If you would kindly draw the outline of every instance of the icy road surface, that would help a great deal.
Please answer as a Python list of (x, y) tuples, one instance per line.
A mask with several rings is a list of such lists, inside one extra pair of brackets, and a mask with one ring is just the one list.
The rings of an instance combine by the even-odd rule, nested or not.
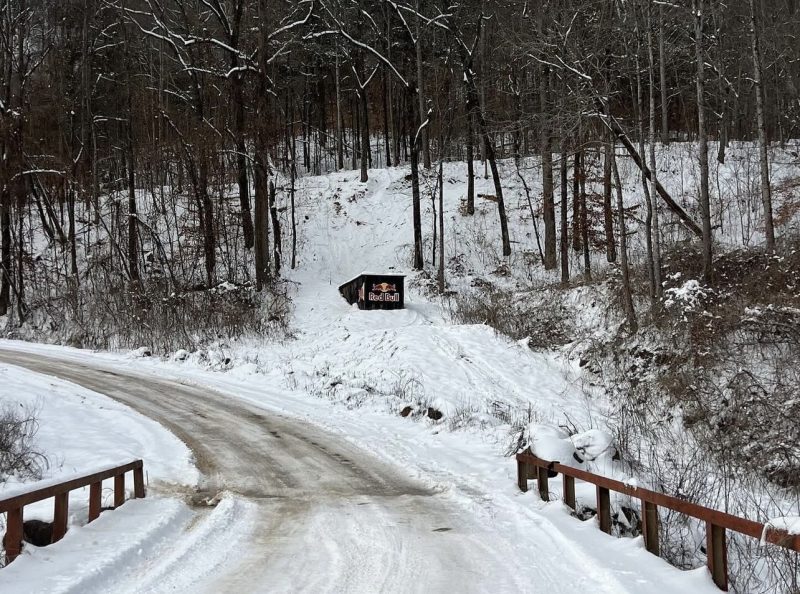
[[(503, 538), (501, 528), (477, 523), (433, 490), (424, 488), (370, 455), (318, 429), (200, 388), (41, 356), (1, 350), (0, 361), (64, 379), (108, 395), (161, 422), (191, 447), (202, 475), (201, 490), (210, 497), (226, 490), (245, 501), (240, 507), (248, 519), (245, 526), (233, 525), (242, 532), (226, 562), (194, 584), (199, 574), (183, 571), (193, 566), (183, 554), (171, 566), (155, 555), (137, 568), (135, 576), (120, 576), (116, 590), (143, 592), (197, 590), (212, 592), (302, 591), (313, 592), (525, 592), (529, 591), (618, 592), (621, 585), (595, 576), (579, 559), (556, 558), (552, 549), (536, 551)], [(187, 555), (215, 557), (202, 547)], [(181, 534), (175, 534), (175, 544), (179, 546)]]

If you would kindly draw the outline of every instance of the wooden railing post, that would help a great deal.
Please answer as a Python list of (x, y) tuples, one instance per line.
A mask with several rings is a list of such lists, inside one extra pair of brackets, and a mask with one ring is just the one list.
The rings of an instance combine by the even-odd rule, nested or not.
[(543, 501), (550, 501), (550, 485), (547, 476), (547, 469), (541, 466), (536, 466), (536, 485), (539, 489), (539, 497), (541, 497)]
[(528, 464), (523, 461), (518, 459), (517, 462), (518, 486), (521, 492), (527, 492), (528, 490), (527, 482), (528, 478)]
[(602, 531), (609, 534), (611, 533), (611, 519), (610, 496), (609, 489), (603, 487), (597, 486), (597, 513), (599, 522), (599, 526)]
[(6, 521), (6, 531), (3, 542), (5, 550), (6, 564), (10, 563), (20, 554), (22, 545), (23, 535), (23, 507), (8, 510)]
[(51, 543), (57, 542), (63, 538), (67, 530), (69, 502), (69, 492), (58, 494), (54, 497), (54, 517), (52, 531)]
[(545, 467), (537, 466), (537, 483), (539, 494), (542, 500), (546, 502), (549, 501), (549, 488), (548, 469)]
[(642, 500), (642, 531), (644, 538), (646, 550), (659, 557), (660, 552), (659, 543), (659, 522), (658, 509), (656, 505), (648, 501)]
[(125, 474), (121, 473), (114, 477), (114, 508), (121, 506), (125, 500)]
[(134, 498), (144, 498), (145, 496), (144, 476), (143, 467), (139, 466), (133, 470), (134, 492)]
[(564, 474), (563, 477), (563, 498), (566, 505), (572, 509), (577, 511), (576, 509), (575, 486), (575, 478)]
[(89, 514), (88, 521), (91, 522), (99, 517), (101, 510), (102, 482), (95, 482), (90, 485), (89, 506)]
[(707, 538), (707, 563), (714, 582), (720, 590), (728, 591), (727, 547), (725, 529), (710, 522), (706, 522)]

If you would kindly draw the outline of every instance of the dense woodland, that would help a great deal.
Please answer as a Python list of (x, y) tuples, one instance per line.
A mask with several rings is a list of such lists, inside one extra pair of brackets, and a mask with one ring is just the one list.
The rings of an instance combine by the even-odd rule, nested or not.
[[(728, 142), (747, 139), (759, 145), (765, 249), (775, 250), (768, 146), (797, 136), (800, 123), (800, 8), (794, 0), (686, 1), (671, 2), (582, 0), (513, 2), (476, 0), (448, 3), (431, 0), (1, 0), (0, 5), (0, 156), (1, 314), (9, 312), (20, 325), (43, 298), (57, 293), (79, 310), (83, 299), (119, 291), (162, 295), (211, 289), (223, 281), (262, 289), (296, 261), (294, 187), (296, 175), (359, 167), (364, 182), (369, 168), (410, 163), (414, 225), (413, 268), (423, 268), (419, 172), (445, 159), (467, 160), (471, 175), (493, 175), (504, 255), (512, 253), (497, 159), (542, 155), (543, 265), (569, 279), (566, 250), (584, 250), (589, 264), (583, 161), (587, 150), (604, 152), (604, 242), (609, 262), (627, 256), (624, 219), (617, 216), (612, 145), (622, 146), (640, 167), (647, 204), (646, 239), (651, 295), (661, 292), (661, 226), (678, 221), (702, 247), (704, 279), (714, 279), (714, 235), (709, 206), (708, 159), (724, 159)], [(657, 181), (655, 143), (696, 140), (701, 185), (694, 212), (683, 209)], [(139, 202), (145, 199), (156, 206), (160, 221), (138, 215)], [(57, 257), (42, 258), (42, 238), (56, 248)], [(291, 211), (290, 229), (281, 229), (279, 212)], [(467, 216), (474, 211), (472, 183), (467, 196)], [(173, 229), (167, 246), (156, 229)], [(709, 154), (708, 140), (719, 140), (717, 154)]]

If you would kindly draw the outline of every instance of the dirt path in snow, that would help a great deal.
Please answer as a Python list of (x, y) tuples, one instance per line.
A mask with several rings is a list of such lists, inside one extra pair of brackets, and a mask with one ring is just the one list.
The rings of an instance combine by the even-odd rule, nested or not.
[[(602, 591), (575, 566), (554, 564), (542, 559), (518, 559), (514, 543), (501, 540), (497, 528), (477, 525), (447, 500), (447, 494), (437, 493), (400, 475), (361, 450), (313, 426), (272, 413), (208, 389), (102, 367), (0, 349), (0, 361), (67, 380), (109, 396), (160, 422), (191, 447), (203, 476), (200, 491), (211, 496), (225, 489), (259, 506), (255, 525), (244, 527), (241, 543), (214, 577), (191, 585), (193, 590), (216, 592), (440, 592), (448, 590), (466, 592), (531, 592), (532, 577), (549, 592), (559, 591), (566, 575), (572, 574), (570, 591)], [(148, 580), (146, 570), (139, 575), (132, 590), (144, 592), (166, 591), (164, 579), (181, 568), (160, 568)], [(193, 576), (182, 576), (181, 589), (189, 585)]]

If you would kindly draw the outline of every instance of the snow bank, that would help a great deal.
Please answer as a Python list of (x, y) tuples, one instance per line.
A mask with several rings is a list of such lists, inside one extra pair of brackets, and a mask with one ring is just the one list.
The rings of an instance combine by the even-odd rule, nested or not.
[(104, 512), (93, 522), (78, 530), (69, 530), (62, 540), (43, 549), (26, 544), (20, 557), (0, 571), (0, 592), (24, 592), (32, 594), (51, 594), (71, 592), (101, 592), (103, 583), (113, 591), (109, 578), (114, 573), (141, 563), (144, 552), (160, 541), (174, 538), (192, 518), (192, 512), (178, 500), (153, 498), (129, 501), (118, 510)]
[[(4, 497), (138, 459), (143, 459), (146, 476), (150, 484), (162, 483), (194, 485), (200, 476), (192, 461), (192, 454), (185, 444), (157, 423), (110, 398), (75, 385), (9, 365), (0, 363), (0, 403), (35, 410), (39, 427), (32, 447), (45, 455), (49, 463), (39, 484), (12, 476), (0, 486), (0, 497)], [(73, 490), (70, 500), (70, 525), (84, 524), (88, 505), (88, 488)], [(52, 500), (26, 506), (26, 519), (51, 520), (53, 512)], [(109, 505), (114, 495), (110, 480), (104, 484), (104, 505)], [(132, 488), (132, 481), (128, 480), (127, 485)]]
[(765, 537), (768, 530), (772, 529), (786, 532), (790, 535), (800, 535), (800, 516), (785, 516), (770, 519), (765, 524), (764, 533), (762, 536), (762, 545), (766, 543)]
[(575, 446), (567, 433), (558, 427), (533, 423), (526, 428), (525, 443), (525, 449), (529, 448), (534, 455), (544, 460), (559, 462), (564, 465), (584, 469), (584, 463), (577, 455)]

